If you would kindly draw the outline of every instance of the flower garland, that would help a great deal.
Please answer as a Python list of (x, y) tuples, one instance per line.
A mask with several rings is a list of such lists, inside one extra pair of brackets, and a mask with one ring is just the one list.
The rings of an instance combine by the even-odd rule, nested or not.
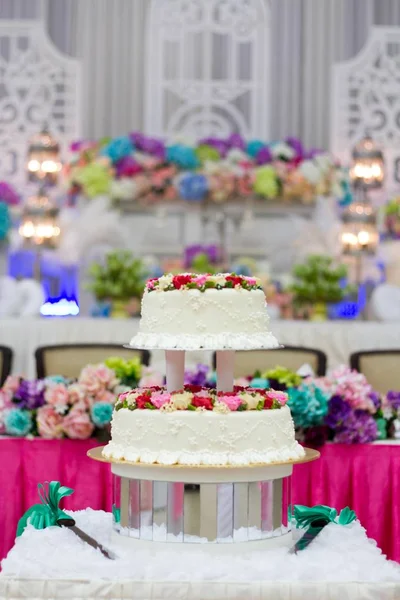
[(227, 274), (191, 274), (189, 273), (176, 275), (170, 274), (164, 275), (158, 278), (149, 279), (146, 284), (146, 292), (161, 291), (167, 291), (196, 289), (203, 292), (209, 289), (243, 289), (249, 291), (262, 288), (259, 278), (237, 275), (233, 273)]
[(175, 200), (179, 197), (188, 202), (200, 203), (208, 199), (217, 204), (255, 194), (266, 199), (282, 198), (310, 203), (319, 195), (333, 195), (341, 201), (348, 190), (348, 174), (337, 165), (332, 155), (315, 149), (306, 150), (297, 138), (288, 138), (282, 142), (266, 143), (260, 140), (245, 141), (239, 134), (233, 134), (226, 139), (210, 137), (201, 140), (194, 146), (181, 143), (165, 144), (162, 140), (145, 136), (137, 131), (128, 135), (96, 142), (86, 141), (75, 142), (71, 147), (73, 158), (65, 170), (71, 196), (82, 193), (90, 197), (107, 193), (114, 199), (135, 201), (147, 204), (163, 201)]
[(172, 412), (180, 410), (197, 411), (211, 411), (223, 414), (239, 411), (278, 409), (285, 405), (288, 399), (287, 394), (273, 390), (265, 390), (235, 386), (233, 392), (217, 392), (215, 388), (211, 389), (196, 385), (185, 385), (183, 389), (172, 392), (168, 392), (164, 387), (158, 386), (143, 388), (138, 388), (124, 393), (119, 396), (115, 406), (116, 411), (121, 409), (136, 410), (160, 410), (164, 412)]

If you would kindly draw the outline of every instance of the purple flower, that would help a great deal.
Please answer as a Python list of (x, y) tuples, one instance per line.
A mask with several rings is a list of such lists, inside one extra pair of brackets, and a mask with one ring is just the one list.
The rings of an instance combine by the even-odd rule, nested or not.
[(272, 162), (273, 158), (272, 154), (270, 150), (267, 146), (262, 147), (257, 153), (256, 158), (256, 163), (259, 165), (264, 165), (264, 164)]
[(219, 153), (221, 157), (225, 156), (229, 148), (227, 142), (221, 139), (213, 137), (209, 137), (207, 138), (201, 139), (198, 143), (199, 146), (203, 145), (207, 145), (212, 147), (216, 149)]
[(165, 147), (164, 143), (160, 140), (155, 138), (148, 137), (138, 132), (134, 132), (128, 135), (131, 141), (137, 149), (148, 154), (150, 154), (159, 158), (162, 160), (165, 160)]
[(228, 148), (232, 149), (233, 148), (237, 148), (244, 151), (246, 147), (245, 141), (241, 135), (237, 133), (233, 133), (227, 138), (226, 143), (228, 147)]
[(302, 158), (304, 153), (303, 145), (299, 139), (294, 137), (287, 137), (285, 141), (288, 145), (292, 147), (295, 152), (296, 157)]
[(303, 159), (307, 159), (311, 160), (317, 155), (322, 153), (323, 151), (319, 149), (315, 148), (313, 148), (308, 151), (305, 152), (303, 156)]
[(19, 197), (16, 191), (11, 185), (4, 181), (0, 181), (0, 201), (8, 205), (15, 205), (19, 204)]
[(14, 399), (18, 404), (19, 408), (33, 409), (37, 409), (45, 404), (44, 391), (45, 393), (45, 382), (42, 380), (36, 380), (30, 381), (26, 380), (22, 380), (14, 395)]
[(335, 435), (334, 441), (338, 443), (344, 443), (348, 444), (357, 443), (370, 443), (378, 438), (378, 428), (375, 419), (368, 412), (361, 410), (355, 410), (347, 420), (344, 428)]
[(218, 263), (221, 259), (221, 252), (219, 246), (215, 245), (192, 245), (185, 248), (184, 255), (184, 264), (185, 268), (191, 267), (193, 261), (198, 254), (206, 254), (210, 262), (214, 264)]
[(142, 171), (142, 166), (135, 161), (132, 156), (125, 156), (119, 160), (116, 164), (116, 169), (117, 177), (130, 177), (135, 175)]
[(392, 390), (387, 393), (386, 398), (388, 403), (389, 403), (393, 410), (398, 411), (400, 408), (400, 392), (397, 392)]
[(347, 402), (343, 400), (341, 396), (334, 396), (329, 400), (328, 409), (328, 413), (325, 419), (325, 424), (330, 428), (337, 431), (341, 431), (346, 425), (346, 423), (349, 418), (352, 411), (350, 406)]
[(210, 368), (206, 365), (202, 364), (198, 364), (195, 370), (189, 370), (185, 371), (184, 381), (185, 385), (197, 385), (205, 387), (207, 383), (207, 378)]
[[(374, 405), (375, 409), (373, 412), (376, 412), (379, 408), (381, 404), (381, 400), (379, 395), (378, 393), (373, 391), (369, 395), (369, 397), (372, 401)], [(399, 403), (400, 401), (400, 394), (399, 396)]]

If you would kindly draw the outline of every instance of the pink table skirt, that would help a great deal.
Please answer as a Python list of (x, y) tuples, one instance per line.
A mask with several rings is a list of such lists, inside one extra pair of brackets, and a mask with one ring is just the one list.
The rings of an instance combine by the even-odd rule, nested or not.
[[(364, 445), (350, 446), (333, 444), (323, 447), (321, 460), (295, 467), (293, 479), (293, 502), (307, 505), (324, 504), (340, 509), (346, 506), (354, 509), (361, 522), (389, 558), (400, 561), (400, 445)], [(109, 466), (86, 458), (86, 451), (92, 447), (98, 445), (97, 441), (48, 440), (2, 439), (0, 445), (0, 558), (4, 557), (13, 544), (18, 519), (31, 505), (38, 502), (37, 483), (55, 479), (76, 490), (72, 496), (64, 500), (63, 507), (75, 510), (89, 507), (111, 511), (111, 476)]]

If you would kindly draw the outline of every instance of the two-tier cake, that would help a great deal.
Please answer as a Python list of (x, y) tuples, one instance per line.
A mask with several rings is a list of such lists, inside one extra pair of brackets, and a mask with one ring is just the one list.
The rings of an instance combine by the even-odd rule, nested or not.
[[(204, 275), (182, 274), (164, 276), (148, 281), (142, 302), (142, 316), (138, 333), (131, 341), (131, 347), (152, 349), (161, 347), (169, 352), (169, 362), (176, 362), (173, 386), (168, 380), (167, 367), (167, 388), (140, 388), (121, 395), (116, 404), (112, 422), (112, 439), (102, 452), (106, 458), (131, 462), (170, 465), (210, 466), (268, 464), (301, 459), (304, 455), (304, 450), (295, 439), (293, 423), (285, 394), (280, 391), (233, 387), (233, 350), (270, 349), (279, 345), (270, 331), (265, 296), (258, 279), (230, 274)], [(215, 390), (183, 385), (183, 351), (202, 349), (217, 350), (217, 378), (225, 382)]]

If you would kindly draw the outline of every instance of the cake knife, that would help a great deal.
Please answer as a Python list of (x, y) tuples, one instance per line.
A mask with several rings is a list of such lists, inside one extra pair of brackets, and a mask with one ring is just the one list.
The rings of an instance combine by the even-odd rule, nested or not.
[(61, 518), (57, 520), (57, 525), (61, 527), (66, 527), (72, 530), (80, 539), (96, 549), (99, 549), (104, 556), (109, 559), (113, 560), (117, 557), (113, 553), (106, 549), (93, 538), (76, 526), (75, 521), (71, 518), (65, 519)]

